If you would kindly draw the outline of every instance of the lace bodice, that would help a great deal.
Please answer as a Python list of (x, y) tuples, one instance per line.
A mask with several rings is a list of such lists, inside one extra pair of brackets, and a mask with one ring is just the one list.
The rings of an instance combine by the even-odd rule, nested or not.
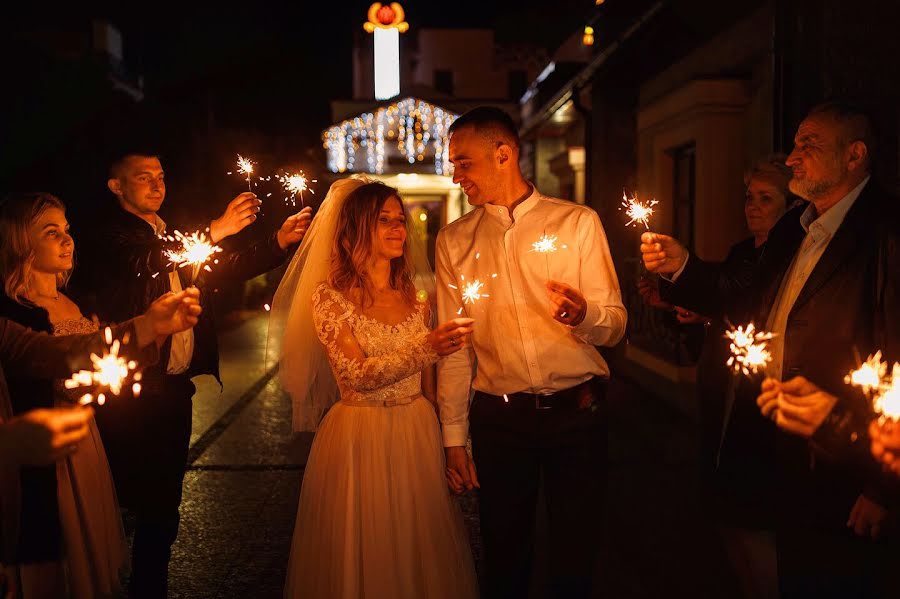
[(77, 334), (85, 334), (97, 332), (100, 329), (96, 323), (82, 316), (81, 318), (65, 319), (53, 324), (53, 336), (61, 336)]
[(403, 321), (395, 325), (386, 324), (361, 314), (352, 303), (339, 292), (322, 283), (313, 294), (313, 316), (317, 334), (325, 349), (343, 401), (386, 401), (410, 397), (421, 393), (421, 371), (438, 360), (438, 356), (426, 340), (429, 330), (426, 324), (426, 304), (422, 303)]

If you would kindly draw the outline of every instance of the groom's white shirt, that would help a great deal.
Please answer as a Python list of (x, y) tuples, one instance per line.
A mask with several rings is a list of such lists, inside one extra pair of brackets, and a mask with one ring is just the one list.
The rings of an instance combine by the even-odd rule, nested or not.
[[(498, 395), (520, 392), (548, 394), (574, 386), (596, 375), (607, 377), (610, 369), (594, 345), (615, 345), (624, 335), (627, 317), (605, 234), (597, 213), (587, 207), (563, 200), (547, 197), (535, 191), (510, 213), (506, 208), (487, 203), (441, 229), (436, 242), (436, 268), (439, 323), (454, 318), (462, 305), (464, 315), (476, 319), (470, 347), (442, 359), (438, 365), (438, 398), (445, 447), (467, 444), (470, 389)], [(545, 284), (550, 278), (578, 288), (587, 300), (587, 315), (579, 326), (567, 327), (552, 318)], [(484, 283), (482, 293), (489, 296), (464, 305), (461, 295), (464, 282), (476, 279)], [(555, 253), (535, 253), (531, 245), (544, 235), (557, 237)]]

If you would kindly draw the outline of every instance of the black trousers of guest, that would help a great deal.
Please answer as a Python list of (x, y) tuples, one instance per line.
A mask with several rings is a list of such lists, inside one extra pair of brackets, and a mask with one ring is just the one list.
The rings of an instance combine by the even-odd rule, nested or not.
[(189, 378), (183, 375), (166, 375), (162, 381), (147, 382), (140, 397), (111, 401), (97, 412), (97, 422), (107, 453), (120, 504), (135, 515), (135, 527), (132, 551), (132, 571), (129, 587), (129, 596), (135, 598), (166, 598), (168, 583), (168, 566), (172, 546), (176, 540), (180, 518), (179, 510), (190, 439), (192, 418), (192, 397), (196, 389)]
[(607, 473), (607, 425), (605, 405), (605, 381), (596, 378), (585, 385), (590, 405), (585, 405), (583, 392), (579, 401), (574, 392), (543, 400), (527, 394), (515, 394), (506, 399), (482, 393), (475, 393), (469, 416), (474, 458), (481, 487), (479, 498), (481, 529), (484, 551), (485, 576), (482, 593), (487, 598), (527, 598), (532, 566), (535, 518), (541, 479), (548, 513), (550, 596), (570, 598), (587, 597), (591, 591), (592, 573), (599, 549)]

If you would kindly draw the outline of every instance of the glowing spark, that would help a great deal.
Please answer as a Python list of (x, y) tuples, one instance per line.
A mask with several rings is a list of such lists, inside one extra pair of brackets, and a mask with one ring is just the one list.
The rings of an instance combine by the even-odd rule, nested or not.
[[(101, 356), (94, 354), (90, 356), (93, 367), (93, 371), (83, 370), (73, 373), (72, 377), (64, 382), (65, 388), (70, 389), (85, 387), (105, 388), (114, 395), (119, 395), (126, 380), (130, 377), (136, 382), (131, 386), (136, 397), (140, 392), (140, 384), (135, 381), (141, 380), (141, 373), (136, 371), (138, 365), (134, 360), (128, 361), (118, 354), (122, 343), (117, 339), (113, 340), (111, 328), (107, 327), (104, 332), (104, 339), (109, 349)], [(87, 393), (78, 400), (80, 404), (85, 405), (95, 401), (101, 406), (105, 401), (105, 393), (99, 393), (95, 398), (91, 393)]]
[(271, 310), (271, 306), (267, 303), (263, 305), (265, 306), (264, 307), (265, 311), (269, 312)]
[(211, 240), (202, 232), (196, 232), (186, 235), (176, 230), (173, 236), (167, 237), (171, 241), (176, 241), (182, 244), (180, 250), (166, 250), (165, 255), (176, 268), (190, 264), (194, 267), (191, 282), (195, 282), (201, 267), (208, 271), (212, 270), (206, 263), (212, 258), (214, 254), (223, 251), (219, 246), (213, 244)]
[(889, 376), (888, 373), (888, 363), (882, 361), (882, 352), (879, 351), (872, 355), (857, 369), (848, 374), (844, 379), (846, 383), (859, 387), (863, 392), (872, 397), (874, 410), (883, 418), (893, 420), (900, 420), (900, 377), (900, 363), (894, 363)]
[(867, 359), (858, 369), (853, 371), (844, 378), (845, 383), (859, 387), (867, 394), (874, 390), (880, 389), (884, 383), (884, 378), (887, 372), (888, 363), (881, 361), (882, 353), (879, 351)]
[(556, 235), (549, 236), (545, 234), (540, 237), (540, 239), (532, 244), (533, 251), (541, 253), (549, 253), (556, 252), (558, 249), (556, 245), (558, 238)]
[(484, 285), (480, 280), (476, 279), (465, 284), (462, 291), (463, 303), (474, 303), (483, 297), (489, 297), (489, 295), (481, 292)]
[[(248, 191), (252, 191), (251, 186), (251, 175), (253, 175), (255, 162), (238, 154), (237, 161), (237, 174), (246, 175), (246, 179), (248, 186)], [(231, 175), (231, 172), (227, 173)]]
[(741, 372), (745, 375), (758, 372), (760, 368), (764, 368), (773, 359), (768, 349), (768, 341), (773, 338), (774, 334), (763, 331), (755, 331), (754, 325), (750, 323), (745, 330), (743, 327), (732, 328), (724, 334), (731, 341), (730, 346), (731, 355), (727, 361), (727, 365), (737, 373)]
[(290, 173), (276, 177), (290, 196), (284, 199), (286, 204), (289, 199), (292, 205), (296, 206), (296, 198), (299, 196), (302, 206), (303, 200), (303, 192), (307, 190), (314, 195), (315, 191), (309, 187), (308, 183), (316, 183), (318, 180), (309, 180), (302, 170), (295, 173)]
[(646, 204), (642, 202), (634, 194), (630, 199), (623, 190), (623, 201), (621, 205), (620, 210), (624, 207), (626, 210), (626, 214), (630, 219), (626, 224), (627, 227), (633, 224), (636, 228), (638, 223), (643, 224), (648, 231), (649, 229), (648, 219), (653, 215), (654, 211), (652, 207), (659, 202), (654, 199)]

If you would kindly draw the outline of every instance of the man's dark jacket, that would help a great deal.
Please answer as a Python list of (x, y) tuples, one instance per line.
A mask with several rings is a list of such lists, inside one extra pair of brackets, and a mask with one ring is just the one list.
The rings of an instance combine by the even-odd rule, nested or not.
[[(143, 312), (156, 299), (170, 290), (169, 272), (173, 269), (164, 251), (175, 247), (172, 243), (157, 237), (153, 228), (145, 221), (111, 202), (110, 207), (77, 234), (77, 262), (69, 288), (84, 315), (96, 315), (103, 322), (121, 322)], [(274, 234), (241, 250), (215, 253), (216, 264), (210, 263), (211, 273), (201, 269), (196, 286), (200, 289), (203, 312), (194, 330), (194, 349), (188, 376), (210, 374), (219, 379), (219, 357), (211, 298), (211, 293), (224, 283), (249, 279), (278, 267), (288, 257), (288, 252), (281, 250)], [(150, 385), (165, 373), (172, 341), (168, 339), (160, 350), (160, 359), (155, 367), (144, 371), (144, 377)], [(191, 266), (179, 269), (182, 287), (190, 286)], [(171, 233), (176, 228), (169, 226), (166, 232)]]
[[(776, 459), (779, 489), (790, 498), (790, 505), (780, 505), (781, 516), (793, 525), (803, 525), (845, 533), (846, 522), (856, 499), (862, 493), (883, 504), (893, 502), (886, 494), (893, 482), (882, 473), (869, 454), (864, 430), (873, 416), (870, 402), (862, 394), (844, 383), (844, 376), (859, 365), (858, 360), (881, 348), (890, 361), (900, 359), (900, 299), (897, 292), (900, 279), (900, 249), (896, 199), (879, 190), (870, 179), (847, 214), (796, 299), (789, 316), (784, 339), (783, 381), (800, 374), (840, 399), (828, 423), (810, 441), (781, 431), (776, 432)], [(739, 274), (722, 272), (719, 267), (692, 256), (676, 283), (664, 289), (665, 299), (704, 313), (722, 313), (721, 289), (738, 287), (746, 289), (750, 315), (759, 328), (765, 326), (783, 279), (806, 233), (799, 222), (804, 206), (790, 211), (773, 227), (761, 256), (751, 271)], [(745, 381), (738, 387), (736, 403), (752, 407), (759, 392), (759, 381)], [(846, 434), (842, 444), (830, 442), (836, 428), (856, 434)], [(829, 426), (838, 419), (841, 427)]]

